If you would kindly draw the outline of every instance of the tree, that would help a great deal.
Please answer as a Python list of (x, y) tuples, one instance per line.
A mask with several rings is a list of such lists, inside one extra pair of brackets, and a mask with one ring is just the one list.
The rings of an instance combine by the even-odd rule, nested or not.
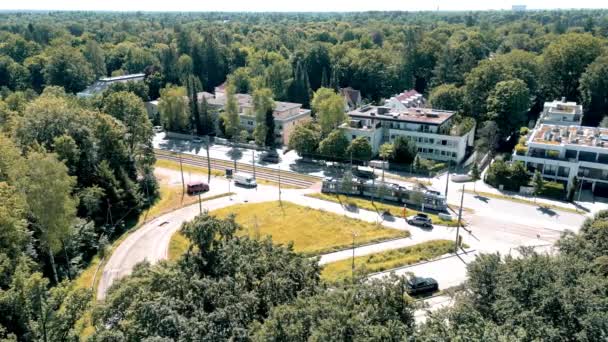
[(343, 123), (346, 117), (344, 111), (344, 99), (338, 94), (331, 89), (327, 88), (319, 88), (314, 94), (312, 104), (313, 109), (315, 112), (316, 116), (321, 128), (322, 135), (326, 136), (333, 130)]
[(214, 132), (214, 122), (209, 112), (209, 106), (206, 97), (203, 96), (200, 107), (200, 115), (199, 115), (201, 122), (201, 130), (198, 134), (208, 135)]
[(261, 88), (253, 92), (253, 107), (256, 119), (256, 126), (253, 133), (255, 141), (258, 146), (265, 146), (272, 147), (274, 144), (274, 118), (273, 114), (275, 105), (272, 96), (272, 91), (268, 88)]
[(162, 124), (168, 131), (183, 132), (188, 132), (189, 121), (188, 108), (186, 98), (186, 90), (182, 87), (169, 86), (161, 90), (161, 95), (158, 106)]
[(95, 78), (106, 77), (106, 72), (105, 54), (103, 50), (95, 40), (89, 39), (86, 43), (84, 53), (84, 55), (90, 64)]
[(75, 93), (82, 90), (92, 82), (94, 76), (90, 66), (81, 52), (73, 48), (58, 48), (51, 51), (47, 64), (44, 70), (45, 83), (64, 87), (67, 92)]
[(251, 83), (252, 83), (250, 77), (250, 72), (249, 68), (245, 67), (241, 67), (236, 69), (233, 73), (228, 76), (228, 82), (235, 87), (235, 93), (247, 94), (251, 92), (253, 87)]
[(459, 111), (463, 109), (464, 103), (464, 90), (461, 86), (460, 88), (453, 84), (443, 84), (433, 88), (429, 97), (429, 101), (432, 107), (438, 109), (455, 111)]
[(588, 122), (590, 126), (595, 126), (601, 120), (603, 115), (608, 113), (608, 54), (597, 58), (587, 67), (580, 80), (580, 90), (583, 104), (586, 111), (584, 118), (585, 122)]
[(419, 172), (422, 170), (422, 166), (421, 159), (419, 155), (420, 154), (416, 154), (416, 155), (412, 164), (413, 169), (415, 172)]
[(485, 121), (482, 125), (478, 132), (478, 138), (475, 143), (475, 146), (478, 151), (483, 154), (489, 153), (492, 157), (498, 145), (499, 138), (498, 131), (498, 127), (495, 121)]
[(578, 98), (579, 80), (587, 67), (591, 63), (601, 54), (601, 41), (597, 38), (589, 34), (569, 33), (559, 37), (544, 50), (542, 60), (542, 64), (543, 80), (548, 97), (556, 98), (564, 96), (568, 99), (574, 99)]
[(470, 172), (471, 180), (473, 181), (474, 185), (474, 192), (476, 192), (475, 188), (476, 184), (477, 181), (481, 179), (481, 173), (479, 169), (478, 164), (475, 162), (472, 167)]
[(308, 108), (310, 104), (310, 85), (309, 81), (308, 74), (300, 61), (298, 61), (294, 70), (294, 81), (289, 89), (289, 99), (294, 102), (301, 103), (304, 108)]
[(27, 170), (21, 186), (26, 196), (27, 202), (32, 215), (35, 219), (35, 226), (39, 234), (41, 242), (48, 256), (53, 273), (54, 280), (57, 284), (59, 280), (53, 255), (58, 252), (70, 234), (70, 229), (76, 216), (76, 202), (71, 195), (75, 184), (75, 178), (68, 175), (67, 167), (62, 162), (58, 161), (56, 155), (37, 152), (31, 152), (27, 158)]
[(226, 103), (223, 116), (224, 118), (225, 129), (227, 137), (231, 139), (236, 138), (236, 137), (240, 131), (240, 127), (239, 106), (234, 92), (235, 90), (233, 86), (229, 84), (226, 88)]
[(336, 129), (320, 142), (319, 147), (319, 152), (322, 156), (327, 157), (333, 159), (341, 160), (345, 157), (345, 153), (348, 147), (349, 143), (348, 139), (345, 136), (341, 129)]
[(392, 159), (393, 159), (395, 151), (394, 149), (394, 145), (390, 143), (385, 143), (380, 146), (379, 151), (379, 155), (382, 159), (384, 163), (382, 169), (382, 181), (384, 181), (384, 172), (386, 168), (386, 164), (387, 160)]
[(501, 138), (505, 138), (510, 136), (517, 132), (522, 125), (526, 123), (526, 114), (530, 107), (530, 93), (525, 83), (518, 79), (498, 82), (494, 89), (489, 95), (487, 101), (487, 108), (488, 112), (487, 116), (489, 120), (496, 122)]
[(114, 93), (107, 97), (103, 111), (122, 121), (126, 128), (126, 134), (125, 138), (129, 152), (132, 157), (141, 157), (146, 151), (146, 146), (150, 147), (153, 135), (152, 125), (148, 117), (147, 112), (141, 99), (131, 92), (125, 92), (124, 91)]
[(185, 85), (186, 83), (190, 82), (189, 78), (193, 73), (193, 65), (192, 58), (186, 54), (182, 54), (177, 61), (177, 72), (180, 82)]
[(199, 109), (199, 105), (198, 94), (201, 88), (200, 82), (198, 78), (192, 75), (189, 75), (186, 82), (187, 86), (190, 111), (190, 115), (191, 129), (196, 131), (197, 134), (201, 134), (203, 130), (200, 110)]
[(350, 159), (366, 162), (370, 160), (372, 156), (372, 149), (370, 144), (367, 139), (368, 138), (362, 137), (358, 137), (351, 141), (351, 142), (347, 149), (347, 154), (352, 158)]
[(417, 154), (417, 148), (414, 141), (409, 139), (404, 136), (397, 136), (393, 143), (394, 148), (393, 159), (396, 162), (401, 163), (408, 164), (412, 163), (414, 159)]
[(532, 180), (533, 185), (534, 189), (535, 200), (536, 202), (536, 197), (542, 193), (545, 185), (544, 180), (541, 174), (537, 169), (534, 173)]
[(319, 143), (320, 137), (317, 131), (315, 131), (304, 125), (297, 125), (294, 130), (290, 136), (288, 145), (289, 149), (295, 150), (301, 157), (315, 152)]
[(606, 115), (602, 120), (599, 125), (599, 127), (608, 128), (608, 115)]

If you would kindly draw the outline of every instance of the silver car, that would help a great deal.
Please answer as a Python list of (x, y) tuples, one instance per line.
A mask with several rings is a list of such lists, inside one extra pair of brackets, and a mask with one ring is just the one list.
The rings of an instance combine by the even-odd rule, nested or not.
[(419, 213), (419, 214), (412, 216), (408, 217), (407, 219), (407, 223), (411, 225), (419, 226), (425, 228), (432, 228), (432, 220), (425, 214)]

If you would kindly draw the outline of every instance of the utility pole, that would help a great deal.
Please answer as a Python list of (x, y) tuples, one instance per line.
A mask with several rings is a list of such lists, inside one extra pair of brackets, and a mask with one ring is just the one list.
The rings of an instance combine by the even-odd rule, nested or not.
[(448, 168), (446, 180), (446, 184), (445, 193), (446, 200), (447, 202), (448, 190), (449, 182), (450, 172), (450, 168), (451, 162), (448, 162)]
[(185, 187), (183, 171), (182, 158), (181, 153), (178, 152), (179, 157), (180, 169), (182, 185), (182, 199), (185, 193)]
[(355, 274), (354, 276), (355, 270), (355, 239), (357, 235), (355, 231), (352, 231), (352, 239), (353, 237), (352, 244), (352, 255), (351, 274), (352, 280), (354, 284), (354, 282)]
[(253, 172), (253, 176), (254, 180), (256, 178), (255, 161), (255, 150), (252, 150), (252, 164)]
[(207, 135), (206, 138), (206, 151), (207, 159), (208, 177), (208, 184), (210, 184), (211, 172), (210, 153), (209, 148), (210, 142), (209, 135)]
[(199, 204), (199, 214), (202, 214), (202, 204), (201, 197), (201, 193), (199, 190), (198, 194)]
[(279, 164), (278, 169), (278, 183), (279, 199), (280, 204), (281, 202), (281, 169)]
[(456, 233), (455, 249), (455, 253), (458, 254), (459, 240), (459, 231), (461, 224), (463, 206), (463, 202), (465, 190), (465, 184), (463, 184), (461, 195), (461, 198), (459, 211), (457, 228)]

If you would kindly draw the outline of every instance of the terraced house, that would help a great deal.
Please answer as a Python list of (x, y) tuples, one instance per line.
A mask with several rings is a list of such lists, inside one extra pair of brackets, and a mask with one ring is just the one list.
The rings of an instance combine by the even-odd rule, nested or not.
[(368, 105), (349, 112), (348, 111), (349, 121), (341, 126), (346, 137), (350, 140), (360, 137), (366, 137), (371, 144), (374, 154), (378, 152), (380, 145), (386, 142), (393, 142), (397, 136), (404, 136), (415, 142), (420, 156), (428, 159), (461, 163), (471, 152), (474, 140), (475, 124), (473, 119), (465, 119), (460, 122), (456, 121), (455, 112), (418, 107), (409, 107), (397, 105), (392, 107), (386, 106), (374, 106)]

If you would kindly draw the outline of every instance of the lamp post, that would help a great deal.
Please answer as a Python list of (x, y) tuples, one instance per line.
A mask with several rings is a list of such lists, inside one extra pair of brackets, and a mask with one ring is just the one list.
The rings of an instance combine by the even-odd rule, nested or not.
[(352, 239), (353, 237), (352, 244), (352, 257), (351, 274), (352, 280), (354, 284), (354, 280), (355, 274), (354, 276), (355, 270), (355, 239), (357, 235), (358, 234), (354, 231), (352, 231)]
[(455, 249), (455, 254), (459, 253), (458, 252), (459, 242), (459, 231), (461, 224), (462, 212), (463, 206), (463, 202), (465, 190), (465, 184), (463, 184), (461, 195), (461, 198), (459, 211), (457, 228), (456, 232)]

